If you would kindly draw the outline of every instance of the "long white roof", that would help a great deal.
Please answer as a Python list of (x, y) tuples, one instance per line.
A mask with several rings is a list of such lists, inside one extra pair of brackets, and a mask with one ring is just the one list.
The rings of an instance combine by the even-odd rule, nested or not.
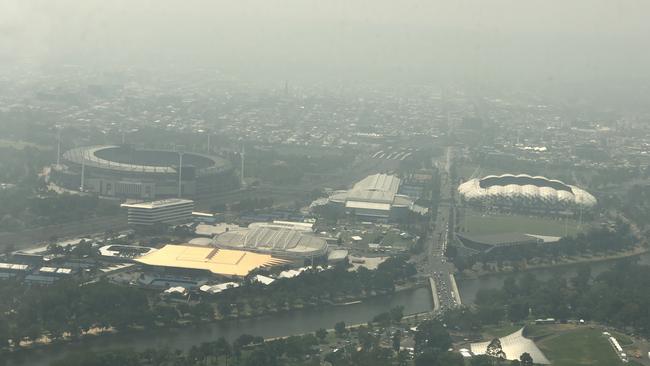
[(347, 199), (354, 201), (368, 201), (377, 202), (392, 203), (400, 185), (401, 180), (397, 177), (393, 175), (381, 174), (375, 174), (367, 177), (356, 183), (347, 193)]
[(185, 199), (175, 198), (171, 198), (167, 199), (146, 202), (134, 203), (122, 203), (120, 207), (127, 208), (152, 209), (166, 207), (181, 205), (188, 204), (193, 204), (195, 201)]

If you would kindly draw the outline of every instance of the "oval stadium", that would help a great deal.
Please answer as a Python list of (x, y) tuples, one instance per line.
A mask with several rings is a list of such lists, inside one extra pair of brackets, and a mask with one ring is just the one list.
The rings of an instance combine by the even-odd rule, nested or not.
[(186, 197), (193, 197), (217, 192), (236, 187), (238, 183), (231, 164), (223, 158), (196, 153), (182, 152), (182, 166), (179, 152), (167, 150), (158, 150), (140, 149), (126, 145), (120, 146), (96, 146), (75, 148), (64, 153), (61, 160), (61, 165), (52, 167), (50, 178), (56, 184), (65, 188), (75, 190), (82, 189), (87, 192), (95, 193), (101, 196), (126, 198), (153, 199), (168, 197), (175, 197), (179, 195), (179, 172), (181, 180), (181, 196)]
[(500, 176), (492, 175), (479, 179), (472, 179), (461, 184), (458, 189), (461, 199), (470, 204), (489, 204), (497, 206), (535, 210), (560, 210), (577, 208), (588, 209), (596, 205), (597, 201), (595, 197), (584, 190), (572, 185), (568, 185), (558, 180), (554, 180), (539, 176), (505, 174)]

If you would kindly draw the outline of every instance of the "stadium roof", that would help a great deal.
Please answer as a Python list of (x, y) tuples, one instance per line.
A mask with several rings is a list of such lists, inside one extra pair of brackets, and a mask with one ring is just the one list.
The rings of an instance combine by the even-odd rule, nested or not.
[(318, 199), (312, 202), (310, 206), (312, 208), (333, 203), (337, 205), (342, 205), (348, 209), (355, 209), (360, 211), (362, 215), (381, 217), (390, 217), (390, 212), (393, 208), (408, 209), (420, 214), (426, 214), (428, 209), (415, 205), (414, 201), (409, 196), (397, 193), (400, 187), (401, 181), (397, 176), (381, 173), (368, 176), (355, 184), (350, 190), (339, 190), (331, 192), (327, 199)]
[(154, 201), (137, 203), (129, 204), (127, 203), (121, 204), (121, 207), (128, 208), (151, 209), (161, 208), (166, 207), (174, 206), (184, 204), (193, 204), (195, 201), (184, 199), (174, 198), (167, 199)]
[(458, 188), (458, 192), (467, 201), (484, 200), (489, 200), (496, 203), (517, 200), (540, 203), (547, 205), (574, 205), (584, 207), (591, 207), (596, 205), (597, 201), (591, 194), (575, 186), (569, 185), (557, 180), (553, 180), (540, 176), (532, 176), (525, 174), (516, 175), (506, 174), (499, 176), (488, 176), (481, 179), (472, 179), (461, 184)]
[[(124, 146), (107, 145), (73, 148), (62, 155), (67, 161), (79, 164), (83, 163), (88, 167), (93, 167), (127, 172), (177, 174), (180, 151), (136, 149)], [(183, 152), (183, 166), (194, 166), (198, 170), (207, 172), (212, 171), (217, 172), (230, 165), (227, 161), (220, 158), (192, 152)]]
[(347, 193), (347, 200), (356, 201), (368, 201), (382, 203), (392, 203), (399, 188), (401, 180), (394, 175), (380, 174), (375, 174), (367, 177), (356, 183)]
[(202, 270), (206, 270), (216, 275), (244, 277), (256, 268), (265, 267), (288, 263), (284, 260), (276, 258), (269, 255), (255, 253), (244, 251), (223, 249), (207, 247), (199, 247), (183, 245), (166, 245), (165, 247), (136, 259), (137, 262), (148, 265), (154, 266)]
[(291, 222), (281, 222), (279, 223), (253, 223), (246, 229), (229, 231), (216, 236), (214, 240), (214, 245), (222, 248), (241, 249), (270, 253), (282, 257), (303, 257), (324, 255), (327, 251), (327, 242), (322, 238), (315, 236), (311, 233), (311, 226), (289, 223)]

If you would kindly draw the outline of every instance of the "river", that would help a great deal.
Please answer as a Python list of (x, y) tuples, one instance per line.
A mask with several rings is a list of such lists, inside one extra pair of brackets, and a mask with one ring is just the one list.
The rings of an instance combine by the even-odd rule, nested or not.
[[(12, 354), (7, 366), (47, 366), (51, 362), (67, 355), (85, 350), (119, 348), (132, 348), (136, 350), (158, 347), (185, 349), (203, 342), (212, 341), (222, 336), (231, 341), (243, 333), (266, 337), (275, 337), (312, 332), (320, 328), (332, 328), (336, 322), (343, 321), (349, 324), (365, 323), (374, 316), (399, 305), (404, 306), (404, 314), (413, 314), (432, 310), (432, 301), (429, 288), (424, 287), (398, 292), (392, 295), (374, 297), (353, 305), (304, 309), (260, 318), (224, 321), (193, 327), (186, 327), (177, 329), (144, 331), (87, 338), (79, 342), (56, 345), (28, 350)], [(478, 290), (484, 288), (500, 288), (506, 278), (514, 274), (494, 274), (476, 279), (465, 279), (457, 281), (464, 304), (472, 303)], [(613, 264), (616, 260), (595, 263), (531, 270), (539, 279), (547, 279), (557, 274), (568, 277), (573, 276), (579, 266), (591, 265), (593, 275), (603, 272)], [(640, 263), (650, 264), (650, 254), (640, 255)], [(524, 273), (515, 273), (518, 277)]]

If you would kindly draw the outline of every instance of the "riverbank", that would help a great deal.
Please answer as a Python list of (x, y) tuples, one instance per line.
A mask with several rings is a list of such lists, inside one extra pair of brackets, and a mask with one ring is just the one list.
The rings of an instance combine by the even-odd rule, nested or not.
[(466, 270), (459, 274), (461, 279), (476, 279), (497, 274), (518, 273), (540, 269), (549, 269), (568, 266), (578, 264), (582, 264), (595, 263), (613, 260), (617, 260), (639, 256), (650, 252), (650, 248), (642, 246), (638, 246), (630, 250), (607, 255), (584, 257), (571, 257), (571, 259), (554, 259), (554, 263), (527, 264), (527, 263), (522, 266), (515, 266), (511, 265), (505, 266), (498, 270), (480, 270), (482, 271)]
[(409, 290), (397, 291), (388, 295), (375, 296), (364, 300), (360, 303), (344, 306), (324, 306), (277, 313), (267, 316), (244, 319), (229, 319), (202, 324), (193, 324), (172, 328), (154, 328), (89, 337), (74, 341), (56, 343), (46, 346), (19, 350), (6, 354), (7, 366), (49, 366), (51, 362), (73, 354), (111, 349), (130, 349), (138, 351), (154, 348), (163, 348), (185, 350), (204, 342), (212, 342), (222, 336), (231, 343), (244, 333), (267, 338), (309, 333), (321, 328), (331, 328), (338, 322), (342, 321), (348, 324), (365, 324), (376, 315), (389, 311), (395, 307), (402, 306), (405, 314), (418, 314), (430, 312), (432, 308), (430, 290), (423, 286)]
[[(217, 326), (221, 324), (244, 321), (267, 320), (279, 316), (285, 316), (304, 310), (331, 310), (345, 308), (382, 298), (390, 296), (397, 296), (401, 293), (411, 292), (426, 286), (424, 284), (413, 282), (407, 284), (395, 286), (395, 290), (390, 293), (383, 293), (351, 298), (350, 301), (338, 303), (330, 302), (325, 302), (312, 306), (304, 306), (277, 310), (277, 311), (258, 314), (243, 313), (237, 316), (215, 318), (211, 320), (205, 319), (198, 321), (181, 320), (172, 325), (155, 324), (149, 327), (131, 327), (125, 330), (119, 330), (113, 327), (95, 327), (74, 337), (68, 333), (64, 333), (61, 338), (52, 339), (47, 335), (43, 335), (35, 340), (22, 340), (19, 346), (10, 346), (9, 353), (18, 353), (56, 346), (64, 346), (91, 340), (114, 336), (128, 337), (149, 332), (155, 332), (159, 331), (174, 332), (199, 326)], [(378, 314), (369, 314), (370, 317)]]

